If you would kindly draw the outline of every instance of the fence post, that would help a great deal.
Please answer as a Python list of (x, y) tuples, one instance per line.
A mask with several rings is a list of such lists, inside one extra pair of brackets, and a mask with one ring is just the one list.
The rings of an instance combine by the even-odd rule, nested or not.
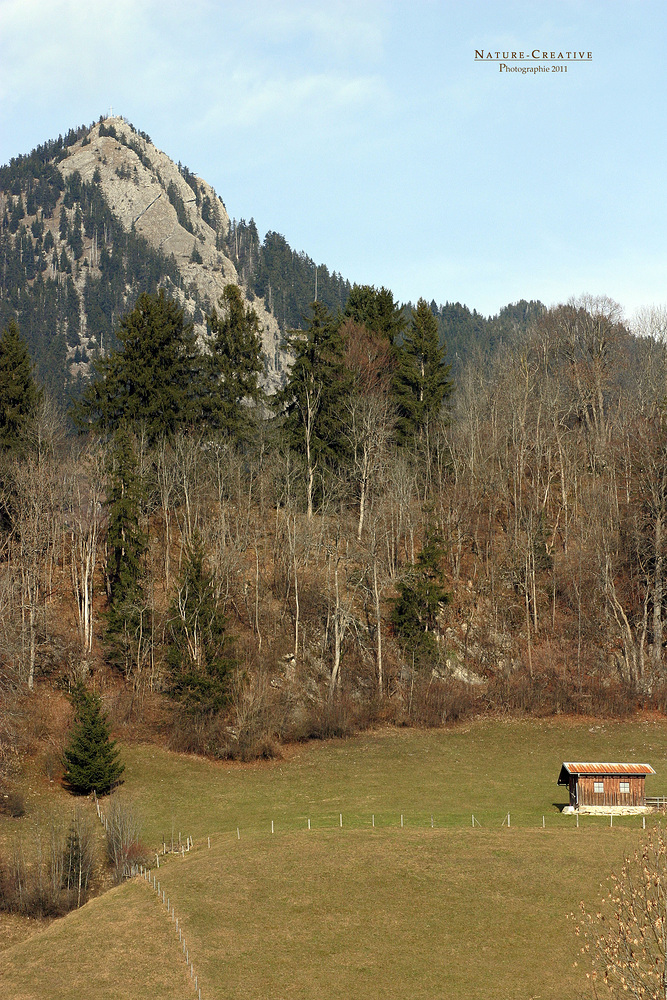
[(510, 814), (508, 811), (507, 816), (507, 823), (508, 829), (510, 826)]
[(642, 818), (642, 829), (645, 829), (645, 815), (643, 815)]
[(308, 818), (307, 825), (308, 830), (310, 831), (311, 829), (311, 822), (310, 818)]
[(610, 827), (613, 827), (613, 815), (614, 814), (610, 813)]
[(240, 831), (238, 826), (237, 829), (237, 840), (240, 840)]
[(274, 831), (274, 822), (272, 819), (271, 824), (271, 832), (273, 835)]
[(403, 815), (402, 813), (400, 817), (400, 823), (402, 829), (404, 825), (404, 820)]
[(341, 829), (343, 825), (343, 817), (341, 812), (339, 815), (339, 825)]
[(577, 811), (576, 816), (576, 826), (578, 829), (579, 825), (579, 815)]
[(372, 814), (372, 828), (375, 828), (375, 814)]
[(435, 827), (434, 826), (434, 819), (432, 814), (431, 816), (431, 828)]

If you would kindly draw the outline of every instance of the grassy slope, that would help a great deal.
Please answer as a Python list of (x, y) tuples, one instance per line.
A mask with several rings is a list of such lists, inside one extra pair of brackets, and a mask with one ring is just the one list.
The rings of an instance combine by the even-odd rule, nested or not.
[(162, 869), (162, 881), (173, 898), (189, 912), (184, 924), (201, 972), (202, 993), (208, 998), (234, 997), (243, 1000), (264, 996), (298, 1000), (313, 997), (412, 997), (499, 998), (540, 996), (543, 1000), (577, 996), (582, 984), (581, 972), (573, 967), (576, 945), (567, 915), (581, 897), (594, 898), (600, 876), (614, 864), (635, 835), (629, 831), (590, 830), (422, 831), (409, 830), (334, 831), (267, 836), (229, 844)]
[[(636, 841), (641, 824), (636, 817), (614, 822), (586, 818), (579, 829), (553, 805), (566, 799), (555, 783), (562, 759), (645, 759), (657, 768), (648, 792), (664, 793), (667, 770), (667, 724), (656, 722), (582, 724), (567, 721), (480, 722), (468, 727), (436, 732), (388, 731), (343, 742), (298, 747), (283, 761), (242, 767), (173, 755), (155, 747), (125, 747), (126, 790), (137, 797), (145, 817), (145, 840), (153, 846), (180, 830), (195, 837), (195, 850), (182, 859), (164, 859), (159, 875), (184, 923), (205, 998), (347, 996), (576, 997), (583, 978), (572, 966), (577, 946), (566, 917), (582, 897), (592, 903), (600, 883)], [(164, 932), (174, 976), (184, 976), (173, 933), (145, 886), (126, 886), (0, 956), (0, 982), (21, 966), (29, 997), (76, 996), (62, 984), (70, 949), (97, 962), (114, 996), (171, 994), (129, 989), (106, 950), (120, 919), (113, 908), (125, 905), (134, 931), (128, 938), (126, 958), (135, 970), (154, 953), (155, 935)], [(482, 821), (482, 828), (470, 829), (471, 811)], [(513, 822), (510, 830), (500, 824), (509, 808)], [(342, 810), (345, 829), (335, 828)], [(304, 831), (309, 815), (314, 831)], [(373, 811), (378, 828), (369, 828)]]
[(166, 915), (146, 886), (135, 882), (114, 890), (93, 900), (85, 907), (53, 923), (44, 931), (0, 954), (0, 981), (3, 997), (20, 1000), (134, 1000), (139, 997), (166, 1000), (188, 996), (190, 992), (185, 966), (175, 946), (172, 927)]
[[(402, 812), (407, 826), (429, 826), (432, 813), (436, 825), (460, 829), (471, 824), (471, 812), (486, 826), (498, 827), (509, 809), (513, 826), (541, 826), (543, 813), (549, 825), (573, 826), (573, 819), (561, 817), (554, 803), (566, 803), (568, 793), (555, 785), (562, 760), (592, 759), (648, 760), (659, 773), (647, 781), (648, 794), (667, 792), (667, 724), (653, 721), (596, 724), (550, 721), (484, 721), (462, 728), (424, 732), (392, 730), (366, 734), (349, 741), (312, 744), (294, 749), (287, 760), (243, 766), (223, 764), (171, 754), (153, 746), (127, 747), (124, 753), (127, 790), (138, 790), (147, 841), (153, 845), (171, 837), (171, 827), (200, 841), (207, 836), (236, 830), (267, 831), (273, 818), (276, 830), (303, 829), (309, 816), (315, 828), (335, 825), (342, 810), (346, 826), (370, 825), (372, 812), (378, 825), (398, 824)], [(625, 821), (636, 827), (637, 819)]]

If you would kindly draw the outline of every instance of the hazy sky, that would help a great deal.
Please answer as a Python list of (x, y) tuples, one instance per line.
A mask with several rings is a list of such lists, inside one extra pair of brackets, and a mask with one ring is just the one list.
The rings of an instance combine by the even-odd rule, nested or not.
[[(112, 109), (149, 134), (158, 147), (213, 184), (232, 217), (256, 220), (260, 234), (276, 229), (296, 248), (356, 282), (389, 286), (399, 300), (460, 301), (487, 314), (518, 298), (539, 298), (548, 304), (585, 292), (612, 296), (631, 314), (637, 306), (667, 302), (667, 174), (666, 81), (667, 5), (664, 0), (465, 0), (254, 2), (207, 0), (0, 0), (0, 163)], [(498, 62), (475, 62), (475, 51), (592, 51), (592, 62), (567, 63), (567, 73), (505, 73)]]

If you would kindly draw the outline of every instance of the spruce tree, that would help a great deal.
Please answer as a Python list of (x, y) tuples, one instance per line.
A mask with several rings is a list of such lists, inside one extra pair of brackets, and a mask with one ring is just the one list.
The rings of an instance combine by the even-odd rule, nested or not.
[(448, 602), (449, 596), (442, 586), (442, 573), (440, 567), (443, 556), (440, 537), (431, 525), (426, 525), (424, 543), (414, 567), (406, 579), (398, 584), (399, 597), (395, 600), (391, 615), (392, 624), (404, 647), (425, 662), (435, 658), (437, 651), (434, 636), (440, 606)]
[(453, 383), (450, 378), (450, 366), (445, 361), (446, 347), (440, 345), (437, 321), (425, 299), (420, 299), (412, 314), (412, 320), (398, 354), (397, 367), (394, 383), (394, 396), (398, 410), (397, 433), (399, 443), (405, 444), (417, 441), (427, 446), (431, 427), (453, 390)]
[(378, 333), (385, 337), (393, 347), (405, 328), (405, 322), (401, 308), (394, 300), (392, 292), (383, 286), (379, 291), (373, 286), (355, 284), (350, 292), (344, 311), (344, 316), (364, 325), (369, 332)]
[(293, 360), (285, 386), (275, 397), (276, 404), (284, 415), (283, 434), (287, 445), (303, 457), (306, 471), (307, 514), (312, 517), (315, 489), (315, 476), (347, 462), (349, 445), (345, 435), (344, 410), (341, 403), (351, 386), (351, 375), (344, 363), (344, 346), (339, 319), (332, 316), (321, 302), (313, 302), (305, 331), (293, 331), (286, 337), (283, 346), (291, 352)]
[(35, 415), (41, 394), (34, 381), (29, 353), (15, 321), (11, 321), (0, 338), (0, 451), (21, 451), (26, 445), (30, 427)]
[(109, 513), (107, 574), (109, 597), (105, 638), (109, 658), (129, 674), (131, 660), (136, 652), (137, 637), (142, 631), (141, 627), (145, 604), (142, 576), (142, 558), (146, 549), (146, 537), (140, 526), (140, 518), (142, 503), (142, 487), (137, 460), (131, 435), (124, 426), (116, 432), (109, 470), (109, 484), (106, 501)]
[(213, 715), (225, 706), (228, 699), (231, 674), (236, 662), (231, 651), (232, 641), (227, 633), (226, 622), (215, 593), (214, 575), (206, 569), (203, 542), (196, 533), (191, 544), (187, 549), (177, 591), (170, 610), (168, 661), (171, 672), (170, 694), (186, 714), (198, 719)]
[(100, 795), (107, 794), (120, 783), (124, 767), (119, 760), (119, 752), (110, 736), (110, 727), (106, 715), (102, 710), (99, 695), (87, 692), (80, 682), (72, 692), (72, 701), (75, 711), (75, 718), (69, 740), (62, 757), (65, 769), (63, 782), (72, 793), (86, 795), (93, 791)]
[(199, 359), (193, 325), (185, 322), (183, 310), (161, 290), (155, 295), (141, 293), (133, 310), (123, 318), (116, 334), (122, 348), (95, 362), (96, 376), (73, 409), (74, 418), (79, 427), (113, 432), (123, 423), (137, 430), (144, 429), (150, 442), (174, 433), (178, 428), (193, 425), (201, 416), (201, 385), (198, 377)]
[(254, 308), (245, 305), (239, 287), (230, 283), (225, 289), (220, 301), (221, 315), (214, 310), (207, 319), (212, 336), (209, 346), (210, 352), (204, 363), (206, 394), (203, 401), (203, 420), (211, 430), (222, 431), (238, 441), (243, 437), (243, 430), (250, 413), (247, 403), (259, 403), (263, 395), (258, 379), (265, 369), (259, 320)]

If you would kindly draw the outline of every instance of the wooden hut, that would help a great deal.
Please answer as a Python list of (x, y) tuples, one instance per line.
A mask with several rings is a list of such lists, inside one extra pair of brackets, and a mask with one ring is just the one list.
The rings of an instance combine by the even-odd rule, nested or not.
[(650, 765), (643, 763), (572, 762), (563, 762), (557, 784), (569, 788), (570, 805), (573, 809), (602, 807), (606, 811), (612, 808), (642, 807), (646, 806), (645, 783), (645, 776), (656, 773)]

